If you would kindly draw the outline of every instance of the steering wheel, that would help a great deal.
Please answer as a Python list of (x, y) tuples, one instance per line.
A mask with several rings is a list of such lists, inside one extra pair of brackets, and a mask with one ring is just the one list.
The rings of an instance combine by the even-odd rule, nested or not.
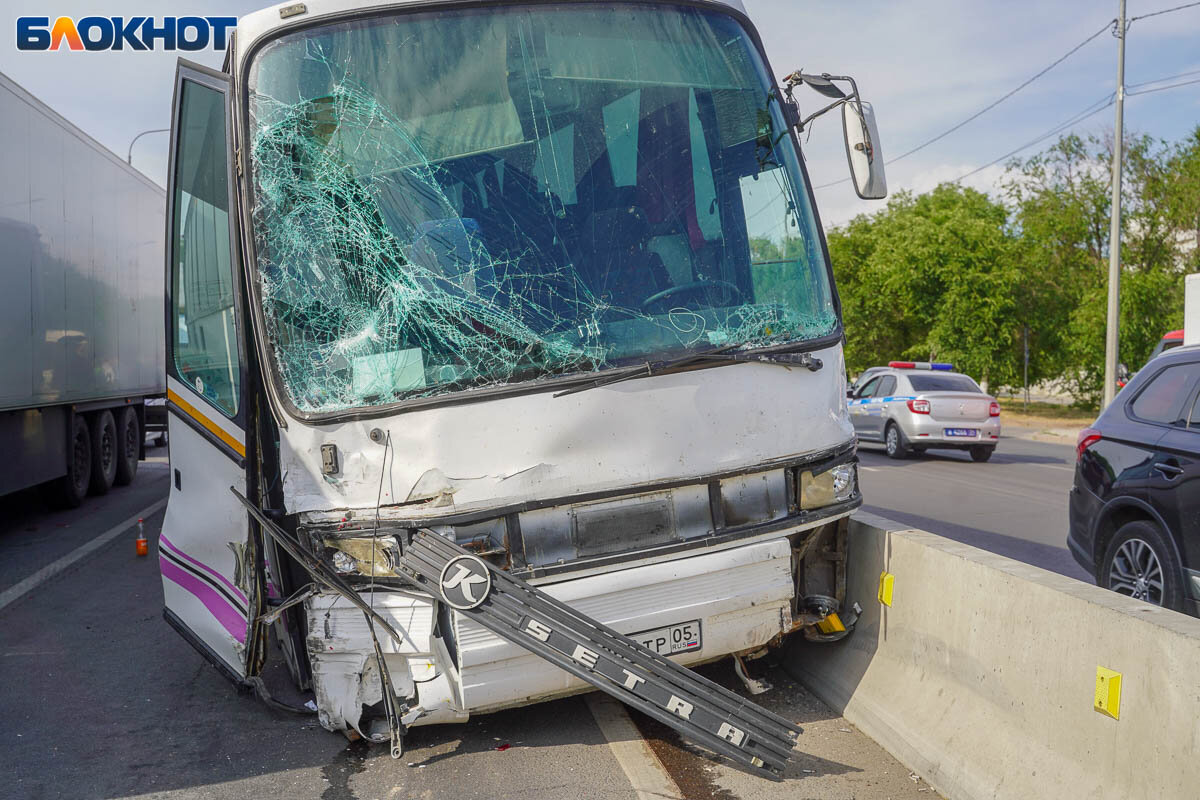
[(667, 288), (648, 297), (642, 301), (641, 307), (645, 309), (657, 302), (681, 293), (694, 293), (716, 287), (725, 291), (741, 301), (743, 297), (741, 290), (734, 284), (723, 280), (697, 280)]

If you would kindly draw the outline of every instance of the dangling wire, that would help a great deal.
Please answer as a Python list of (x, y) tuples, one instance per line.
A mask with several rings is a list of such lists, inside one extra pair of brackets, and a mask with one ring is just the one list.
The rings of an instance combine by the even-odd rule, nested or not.
[(376, 563), (376, 557), (378, 546), (378, 536), (382, 490), (388, 465), (388, 455), (390, 448), (390, 430), (388, 430), (385, 438), (375, 510), (375, 515), (372, 536), (371, 563), (371, 576), (372, 582), (369, 588), (369, 605), (373, 609), (373, 600), (375, 591)]

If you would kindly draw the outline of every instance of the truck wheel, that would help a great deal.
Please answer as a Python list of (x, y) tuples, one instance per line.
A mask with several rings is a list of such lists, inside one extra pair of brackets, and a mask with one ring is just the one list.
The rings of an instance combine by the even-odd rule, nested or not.
[(1182, 609), (1184, 599), (1183, 572), (1174, 548), (1164, 532), (1156, 524), (1140, 520), (1127, 523), (1118, 529), (1106, 550), (1097, 573), (1098, 583), (1104, 588), (1144, 601), (1176, 610)]
[(903, 459), (907, 457), (909, 453), (909, 448), (899, 427), (893, 422), (889, 422), (885, 434), (885, 447), (888, 456), (894, 459)]
[(73, 418), (73, 425), (67, 451), (67, 474), (45, 485), (46, 500), (53, 506), (60, 508), (76, 508), (81, 505), (87, 493), (90, 481), (92, 460), (91, 435), (85, 419), (78, 415)]
[(92, 457), (91, 480), (89, 484), (88, 492), (93, 495), (104, 495), (115, 481), (119, 456), (119, 446), (115, 422), (111, 412), (105, 409), (95, 416), (93, 421), (91, 449)]
[(973, 461), (978, 462), (985, 462), (989, 460), (995, 449), (994, 446), (975, 445), (969, 448), (970, 455)]
[(118, 448), (114, 485), (121, 486), (128, 485), (133, 481), (137, 471), (142, 441), (141, 429), (135, 409), (131, 407), (126, 407), (119, 412), (116, 429)]

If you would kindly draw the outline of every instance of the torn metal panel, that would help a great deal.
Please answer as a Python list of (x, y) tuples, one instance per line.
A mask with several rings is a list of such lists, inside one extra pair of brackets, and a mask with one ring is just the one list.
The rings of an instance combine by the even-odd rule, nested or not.
[[(339, 594), (323, 593), (308, 599), (305, 604), (309, 631), (307, 643), (319, 716), (322, 725), (330, 730), (354, 729), (369, 739), (373, 732), (369, 717), (364, 720), (363, 711), (383, 700), (381, 683), (368, 624), (361, 611)], [(444, 665), (450, 662), (432, 635), (435, 609), (431, 600), (386, 590), (359, 593), (389, 623), (401, 638), (380, 637), (379, 643), (390, 672), (394, 693), (412, 708), (420, 707), (423, 713), (413, 724), (466, 721), (468, 715), (459, 704), (452, 684), (453, 666), (448, 672)]]

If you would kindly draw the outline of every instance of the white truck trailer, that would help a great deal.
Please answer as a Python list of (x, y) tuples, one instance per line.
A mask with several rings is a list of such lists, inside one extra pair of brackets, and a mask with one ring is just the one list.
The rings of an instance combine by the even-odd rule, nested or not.
[(144, 453), (145, 399), (164, 395), (163, 284), (164, 190), (0, 73), (0, 244), (0, 495), (44, 483), (52, 503), (77, 507), (88, 493), (103, 494), (114, 484), (129, 484)]

